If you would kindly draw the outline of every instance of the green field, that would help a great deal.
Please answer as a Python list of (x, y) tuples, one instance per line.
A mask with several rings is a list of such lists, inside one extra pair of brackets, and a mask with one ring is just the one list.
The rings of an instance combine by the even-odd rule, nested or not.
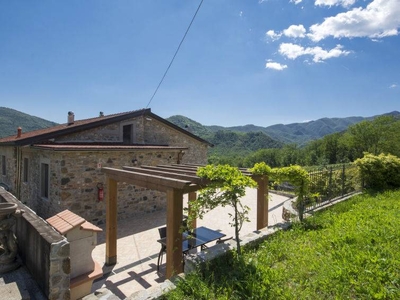
[(210, 263), (204, 272), (187, 275), (185, 280), (180, 280), (175, 290), (166, 295), (164, 299), (400, 299), (400, 191), (369, 195), (359, 195), (315, 215), (309, 218), (302, 224), (294, 224), (290, 230), (279, 232), (260, 244), (255, 248), (246, 248), (242, 257), (237, 259), (234, 253)]

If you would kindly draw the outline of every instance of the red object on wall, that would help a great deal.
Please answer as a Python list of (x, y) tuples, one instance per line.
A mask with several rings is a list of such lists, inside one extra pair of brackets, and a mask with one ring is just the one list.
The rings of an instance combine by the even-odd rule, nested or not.
[(98, 201), (103, 201), (104, 197), (104, 190), (103, 185), (102, 183), (98, 183), (97, 185), (98, 191)]

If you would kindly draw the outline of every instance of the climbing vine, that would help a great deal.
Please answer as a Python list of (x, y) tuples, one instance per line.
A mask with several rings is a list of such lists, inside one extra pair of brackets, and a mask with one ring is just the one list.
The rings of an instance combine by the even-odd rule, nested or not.
[(308, 189), (310, 181), (309, 174), (305, 169), (300, 166), (296, 165), (292, 165), (288, 167), (275, 168), (271, 168), (263, 162), (260, 163), (256, 163), (250, 170), (254, 175), (264, 176), (268, 176), (272, 179), (277, 183), (281, 183), (283, 181), (288, 181), (292, 183), (295, 187), (295, 193), (297, 197), (295, 204), (299, 214), (299, 218), (302, 223), (305, 205), (305, 201), (308, 194)]
[(249, 207), (242, 205), (239, 199), (245, 195), (246, 187), (256, 187), (257, 183), (250, 177), (243, 174), (238, 168), (227, 165), (207, 165), (198, 169), (197, 174), (200, 177), (209, 180), (209, 182), (205, 188), (200, 191), (196, 201), (191, 202), (190, 211), (188, 221), (189, 225), (191, 222), (191, 218), (197, 217), (201, 219), (205, 213), (219, 206), (231, 206), (234, 210), (234, 214), (229, 216), (231, 220), (230, 225), (235, 228), (235, 237), (237, 245), (237, 252), (240, 256), (241, 252), (239, 233), (245, 221), (249, 221), (248, 216)]

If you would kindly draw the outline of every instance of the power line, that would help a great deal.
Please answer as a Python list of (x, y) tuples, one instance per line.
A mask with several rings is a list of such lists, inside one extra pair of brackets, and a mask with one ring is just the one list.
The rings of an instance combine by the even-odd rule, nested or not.
[(201, 0), (201, 1), (190, 23), (179, 45), (175, 52), (175, 53), (166, 70), (153, 94), (148, 103), (146, 107), (147, 108), (148, 108), (165, 78), (173, 62), (179, 51), (181, 46), (187, 35), (191, 27), (192, 23), (193, 23), (202, 4), (204, 0)]

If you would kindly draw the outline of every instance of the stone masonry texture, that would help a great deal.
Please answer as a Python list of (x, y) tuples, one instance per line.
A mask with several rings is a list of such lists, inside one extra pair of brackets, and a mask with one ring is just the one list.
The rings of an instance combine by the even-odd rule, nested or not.
[[(7, 175), (0, 180), (10, 186), (12, 193), (44, 219), (48, 218), (66, 209), (70, 210), (94, 224), (99, 225), (105, 222), (106, 214), (105, 199), (99, 202), (98, 195), (98, 185), (103, 185), (105, 198), (107, 194), (106, 177), (100, 167), (120, 168), (124, 166), (133, 166), (181, 163), (207, 164), (207, 149), (208, 145), (157, 120), (141, 116), (135, 118), (56, 138), (53, 142), (59, 144), (122, 142), (122, 126), (127, 125), (132, 125), (133, 131), (133, 144), (144, 145), (170, 146), (170, 148), (157, 147), (103, 150), (99, 149), (83, 150), (52, 150), (34, 146), (20, 147), (0, 147), (0, 155), (7, 155)], [(166, 209), (166, 195), (162, 192), (150, 190), (135, 185), (118, 182), (118, 219), (130, 218), (137, 215)], [(41, 164), (49, 164), (49, 194), (48, 198), (42, 197), (41, 188)], [(18, 164), (20, 167), (20, 174), (24, 174), (24, 158), (28, 161), (28, 177), (26, 181), (16, 178)]]

